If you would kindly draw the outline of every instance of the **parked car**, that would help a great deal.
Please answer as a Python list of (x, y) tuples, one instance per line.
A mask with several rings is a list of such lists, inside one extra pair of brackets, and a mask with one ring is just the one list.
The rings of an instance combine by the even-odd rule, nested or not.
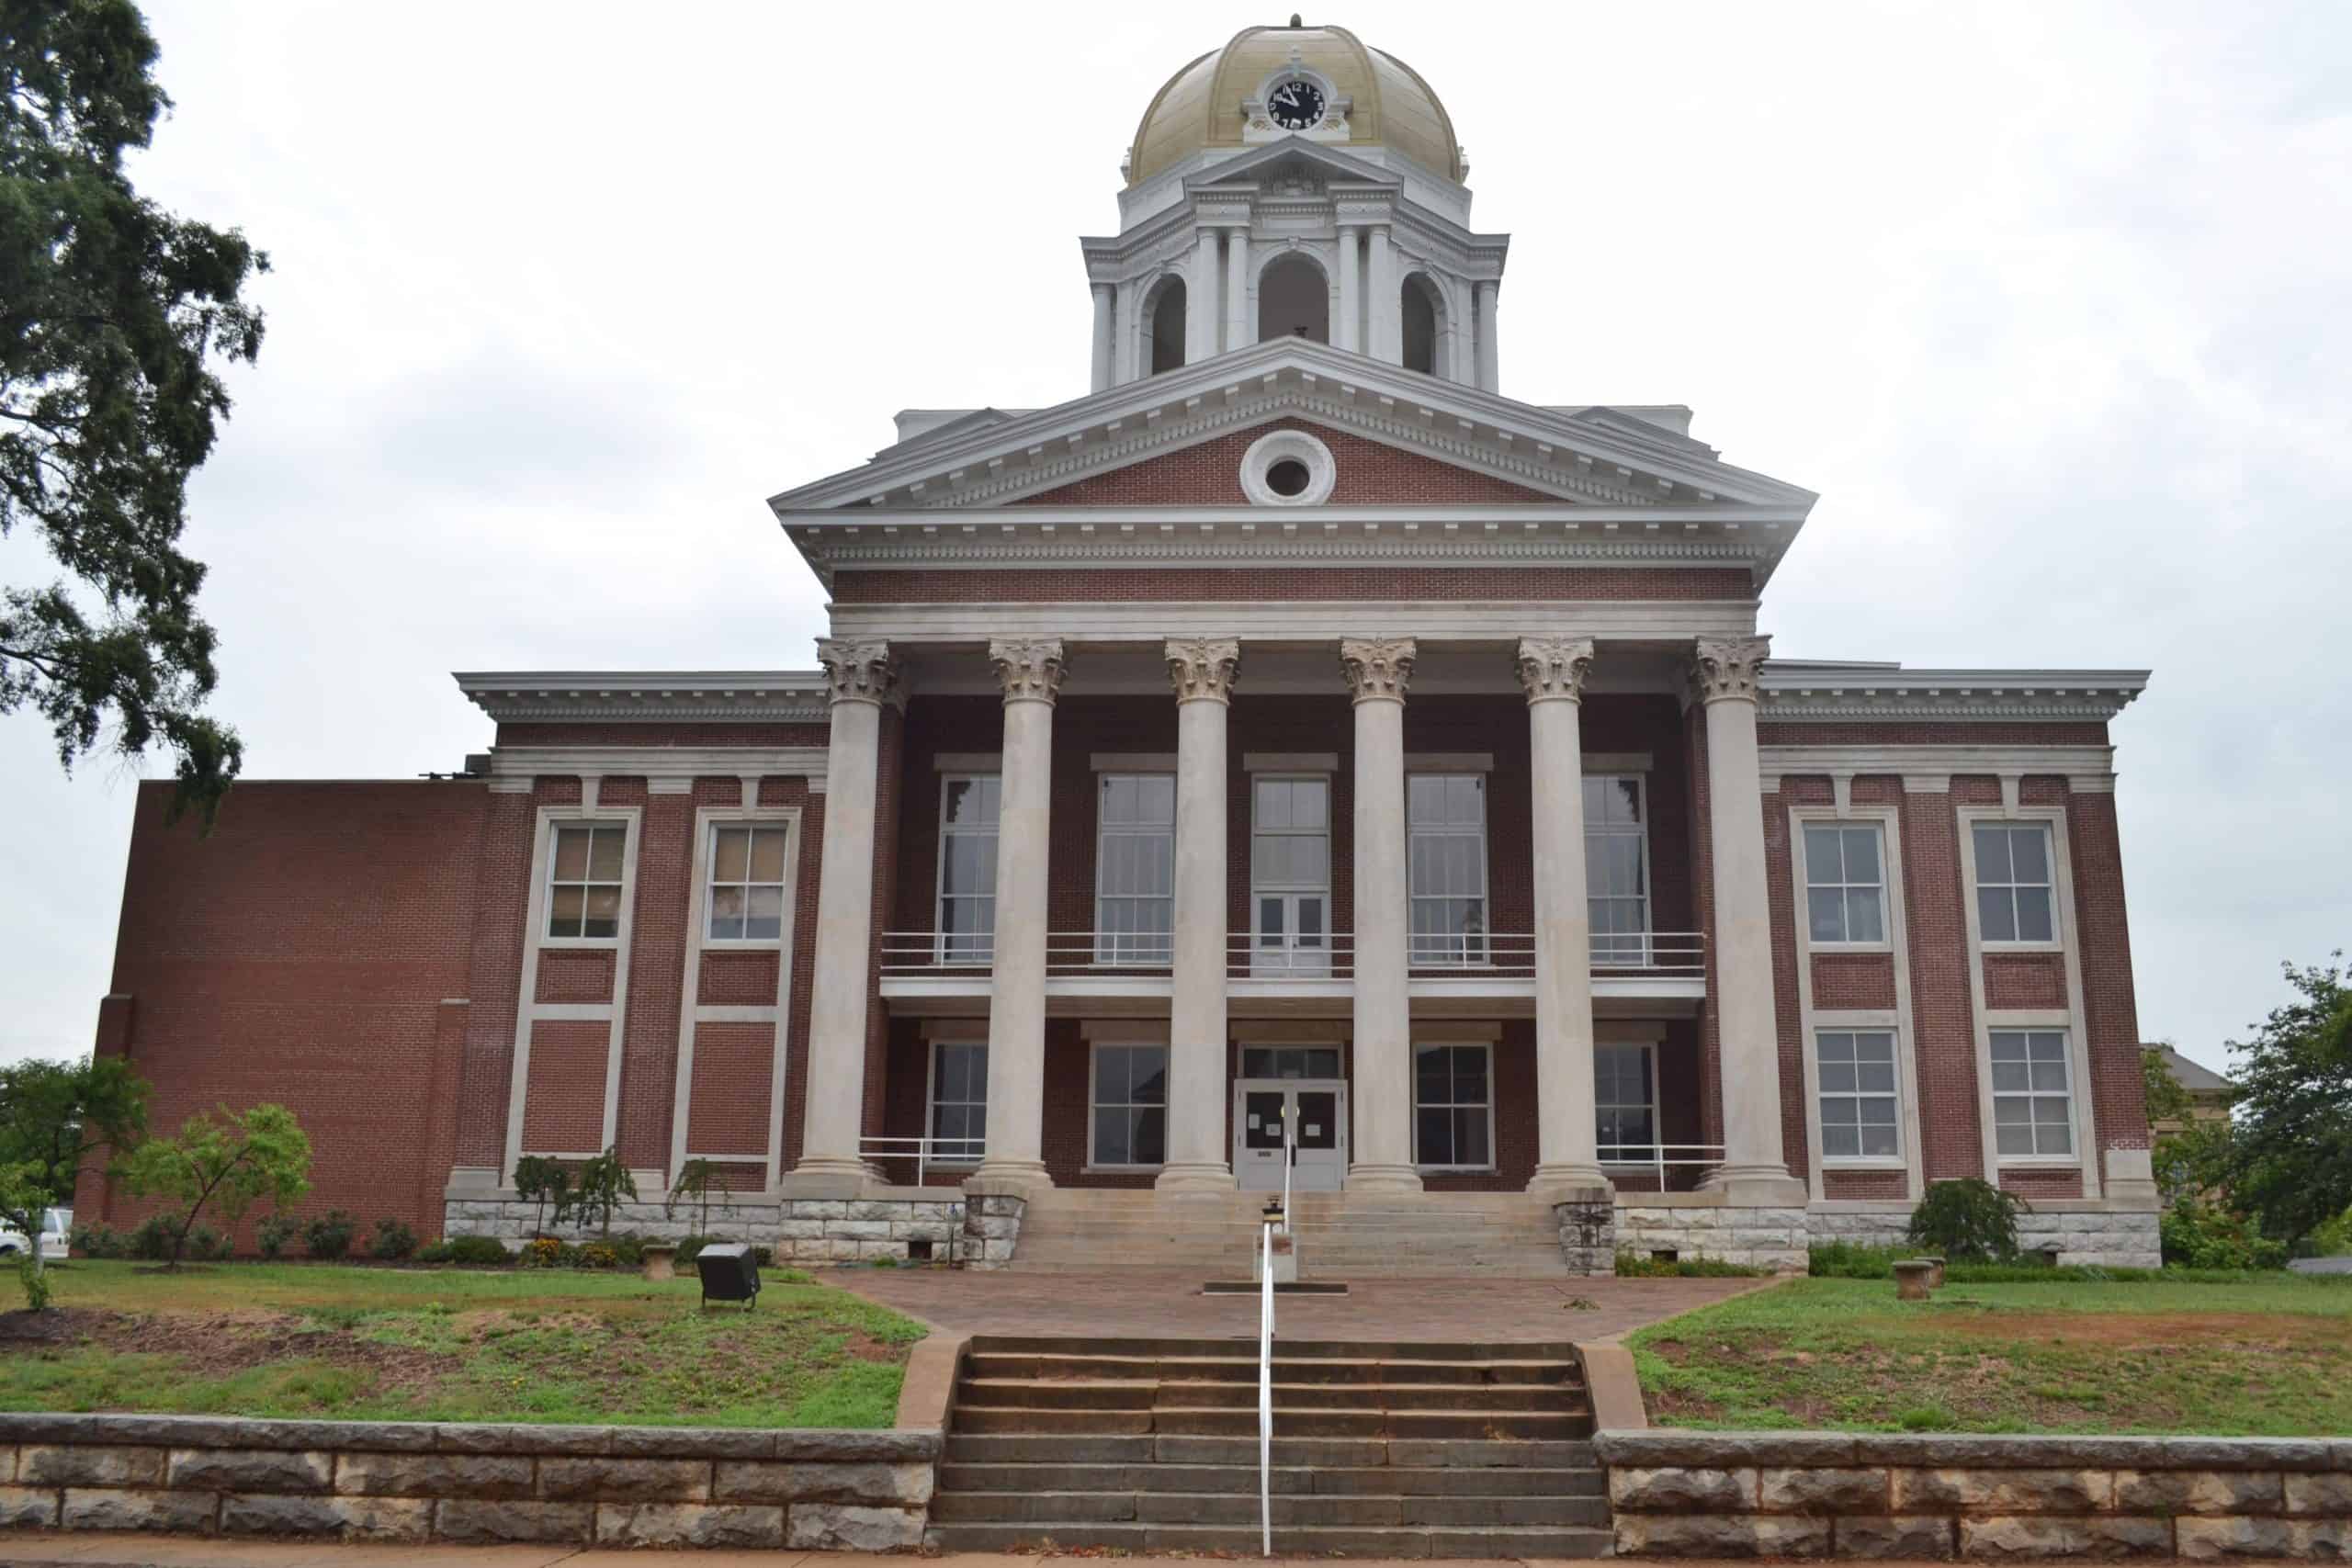
[[(51, 1208), (44, 1211), (42, 1231), (38, 1240), (43, 1260), (62, 1260), (68, 1257), (72, 1218), (72, 1210)], [(13, 1258), (27, 1251), (28, 1242), (24, 1234), (12, 1228), (0, 1228), (0, 1258)]]

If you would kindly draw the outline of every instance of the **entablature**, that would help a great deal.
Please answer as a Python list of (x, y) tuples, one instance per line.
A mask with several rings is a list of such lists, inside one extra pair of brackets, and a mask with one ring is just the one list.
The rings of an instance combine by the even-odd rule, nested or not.
[(466, 696), (499, 723), (654, 723), (724, 721), (756, 723), (825, 723), (830, 708), (824, 675), (818, 671), (569, 671), (457, 672), (453, 677)]

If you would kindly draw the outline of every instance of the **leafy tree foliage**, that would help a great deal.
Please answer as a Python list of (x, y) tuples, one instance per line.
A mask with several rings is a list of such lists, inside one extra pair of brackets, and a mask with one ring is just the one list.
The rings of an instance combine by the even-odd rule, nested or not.
[(176, 1136), (150, 1139), (139, 1146), (127, 1164), (124, 1181), (132, 1192), (167, 1196), (187, 1205), (172, 1221), (173, 1247), (168, 1267), (177, 1269), (198, 1216), (208, 1207), (231, 1229), (257, 1199), (269, 1195), (279, 1207), (300, 1199), (308, 1190), (311, 1147), (292, 1112), (279, 1105), (264, 1103), (239, 1114), (221, 1108), (220, 1121), (201, 1111), (187, 1120)]
[(2017, 1215), (2027, 1208), (2020, 1199), (1976, 1177), (1935, 1182), (1913, 1213), (1906, 1237), (1913, 1246), (1934, 1248), (1949, 1260), (2006, 1260), (2018, 1256)]
[(206, 569), (180, 550), (188, 475), (208, 457), (231, 402), (214, 366), (254, 357), (263, 338), (263, 316), (240, 295), (268, 260), (238, 232), (176, 218), (138, 194), (122, 168), (125, 151), (145, 146), (169, 99), (152, 76), (158, 47), (131, 0), (0, 0), (0, 535), (29, 524), (70, 578), (0, 596), (0, 714), (29, 705), (49, 720), (65, 766), (108, 739), (127, 758), (160, 745), (176, 757), (179, 807), (195, 804), (209, 820), (239, 768), (243, 749), (234, 732), (200, 711), (216, 683), (215, 633), (194, 608)]
[[(28, 1254), (28, 1270), (36, 1276), (42, 1268), (38, 1242), (44, 1210), (70, 1204), (79, 1176), (101, 1155), (117, 1159), (145, 1136), (150, 1088), (122, 1059), (110, 1057), (67, 1061), (27, 1060), (0, 1066), (0, 1222), (35, 1240)], [(34, 1299), (35, 1286), (27, 1284), (28, 1302)]]
[[(2231, 1125), (2225, 1118), (2198, 1118), (2192, 1097), (2174, 1075), (2161, 1049), (2151, 1047), (2143, 1050), (2146, 1116), (2154, 1134), (2151, 1162), (2162, 1199), (2168, 1208), (2186, 1202), (2201, 1202), (2224, 1183)], [(2168, 1123), (2175, 1131), (2154, 1131)]]
[(2227, 1145), (2224, 1174), (2233, 1199), (2259, 1218), (2265, 1235), (2292, 1245), (2352, 1208), (2352, 976), (2338, 951), (2327, 964), (2281, 967), (2298, 998), (2273, 1010), (2249, 1041), (2236, 1046), (2243, 1055), (2232, 1100), (2234, 1125)]
[(569, 1216), (583, 1230), (594, 1222), (602, 1237), (610, 1237), (612, 1221), (624, 1200), (635, 1201), (639, 1196), (632, 1174), (615, 1147), (610, 1147), (582, 1165), (571, 1194), (557, 1198), (556, 1223), (560, 1224)]

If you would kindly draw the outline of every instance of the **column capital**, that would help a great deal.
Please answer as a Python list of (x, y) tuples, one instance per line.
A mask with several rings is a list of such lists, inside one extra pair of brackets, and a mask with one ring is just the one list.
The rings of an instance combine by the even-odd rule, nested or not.
[(831, 703), (862, 702), (881, 705), (904, 706), (905, 694), (900, 682), (900, 672), (886, 641), (823, 638), (817, 641), (818, 658), (826, 676)]
[(1549, 700), (1578, 701), (1596, 650), (1591, 637), (1532, 637), (1521, 640), (1516, 660), (1518, 676), (1530, 704)]
[(1341, 641), (1340, 657), (1354, 703), (1374, 700), (1404, 701), (1418, 649), (1415, 638), (1351, 638)]
[(1004, 702), (1033, 701), (1054, 703), (1066, 671), (1064, 646), (1060, 638), (994, 639), (989, 644), (989, 659), (1002, 689)]
[(1726, 700), (1756, 701), (1758, 691), (1758, 675), (1770, 650), (1769, 637), (1724, 638), (1700, 638), (1696, 641), (1689, 676), (1690, 700), (1703, 705)]
[(1202, 700), (1229, 703), (1232, 684), (1237, 676), (1240, 648), (1238, 640), (1229, 638), (1169, 639), (1164, 648), (1170, 676), (1179, 703)]

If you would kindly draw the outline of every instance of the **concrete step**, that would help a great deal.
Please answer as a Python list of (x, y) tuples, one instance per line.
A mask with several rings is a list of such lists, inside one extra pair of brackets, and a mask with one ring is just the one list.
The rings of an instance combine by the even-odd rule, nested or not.
[[(1597, 1468), (1415, 1467), (1394, 1465), (1315, 1468), (1276, 1465), (1267, 1474), (1274, 1494), (1429, 1495), (1496, 1497), (1520, 1495), (1596, 1498), (1606, 1493), (1605, 1472)], [(941, 1492), (1157, 1492), (1256, 1495), (1260, 1476), (1255, 1465), (1157, 1463), (951, 1462), (940, 1469)]]
[[(1614, 1540), (1606, 1529), (1546, 1526), (1459, 1528), (1400, 1525), (1384, 1528), (1292, 1526), (1275, 1528), (1272, 1545), (1278, 1554), (1306, 1557), (1358, 1556), (1419, 1558), (1594, 1559), (1609, 1554)], [(926, 1530), (925, 1546), (932, 1550), (988, 1551), (1114, 1549), (1129, 1552), (1255, 1553), (1261, 1545), (1256, 1526), (1183, 1525), (1136, 1522), (940, 1523)]]
[[(1274, 1355), (1278, 1364), (1312, 1360), (1516, 1363), (1535, 1360), (1575, 1363), (1576, 1352), (1569, 1340), (1491, 1343), (1483, 1344), (1432, 1341), (1373, 1342), (1292, 1337), (1277, 1339)], [(1171, 1338), (1136, 1338), (1038, 1336), (976, 1336), (967, 1344), (970, 1354), (1017, 1354), (1167, 1360), (1182, 1359), (1245, 1359), (1254, 1368), (1259, 1345), (1254, 1333), (1217, 1337)]]
[[(952, 1428), (945, 1439), (945, 1460), (959, 1464), (1046, 1463), (1057, 1464), (1186, 1464), (1255, 1468), (1259, 1460), (1257, 1438), (1206, 1437), (1175, 1434), (1069, 1433), (978, 1433)], [(1580, 1438), (1499, 1443), (1479, 1440), (1293, 1438), (1277, 1435), (1272, 1445), (1272, 1464), (1337, 1470), (1396, 1467), (1420, 1469), (1513, 1468), (1534, 1470), (1585, 1470), (1597, 1466), (1589, 1441)]]
[[(1576, 1404), (1556, 1412), (1468, 1410), (1374, 1410), (1278, 1407), (1272, 1415), (1275, 1437), (1438, 1439), (1476, 1441), (1566, 1440), (1584, 1436), (1590, 1428), (1589, 1410)], [(1104, 1409), (1015, 1406), (958, 1405), (952, 1416), (954, 1431), (973, 1434), (1114, 1435), (1255, 1437), (1260, 1416), (1254, 1408), (1170, 1406)]]
[[(1254, 1483), (1249, 1490), (1202, 1494), (1160, 1491), (944, 1492), (934, 1496), (929, 1516), (933, 1523), (1011, 1523), (1057, 1524), (1135, 1521), (1149, 1524), (1253, 1526), (1260, 1517), (1260, 1501)], [(1274, 1526), (1573, 1526), (1598, 1527), (1609, 1523), (1608, 1503), (1601, 1497), (1499, 1496), (1361, 1494), (1317, 1495), (1283, 1492), (1270, 1497)]]
[[(957, 1384), (958, 1408), (1108, 1409), (1193, 1408), (1256, 1409), (1261, 1392), (1257, 1382), (967, 1378)], [(1274, 1409), (1516, 1411), (1549, 1412), (1582, 1403), (1580, 1386), (1555, 1384), (1295, 1382), (1276, 1381), (1270, 1390)]]
[[(1288, 1383), (1417, 1383), (1581, 1386), (1581, 1370), (1574, 1360), (1561, 1358), (1499, 1361), (1474, 1361), (1374, 1357), (1353, 1359), (1293, 1356), (1286, 1346), (1279, 1349), (1273, 1363), (1277, 1380)], [(1256, 1355), (1195, 1356), (1089, 1356), (976, 1349), (967, 1355), (967, 1374), (974, 1378), (1084, 1381), (1093, 1379), (1244, 1382), (1254, 1388), (1260, 1372)]]

